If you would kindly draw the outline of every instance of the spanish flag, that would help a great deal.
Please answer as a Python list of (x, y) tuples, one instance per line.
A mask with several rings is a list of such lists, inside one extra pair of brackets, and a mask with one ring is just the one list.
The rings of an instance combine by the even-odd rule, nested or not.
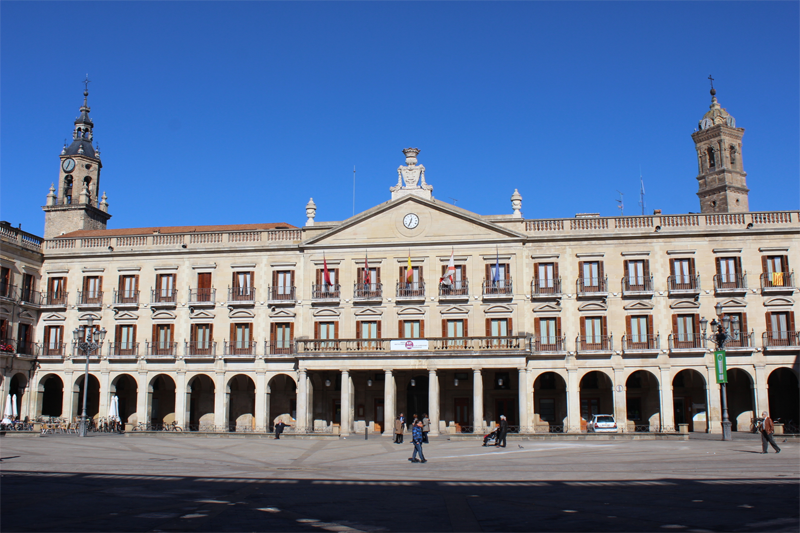
[(406, 283), (410, 284), (413, 280), (413, 269), (410, 257), (410, 252), (409, 250), (408, 261), (406, 276)]

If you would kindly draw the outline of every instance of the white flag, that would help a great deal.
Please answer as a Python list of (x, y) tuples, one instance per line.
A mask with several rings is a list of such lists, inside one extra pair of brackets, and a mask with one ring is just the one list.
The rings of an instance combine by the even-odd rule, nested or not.
[(449, 261), (447, 269), (444, 275), (440, 280), (440, 283), (449, 286), (453, 285), (454, 281), (455, 274), (454, 255), (454, 250), (453, 250)]

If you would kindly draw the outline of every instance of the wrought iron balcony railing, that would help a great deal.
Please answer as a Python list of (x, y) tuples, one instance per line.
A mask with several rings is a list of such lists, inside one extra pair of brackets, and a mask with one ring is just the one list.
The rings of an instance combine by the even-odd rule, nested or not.
[(739, 339), (734, 339), (732, 338), (728, 340), (725, 345), (726, 349), (745, 348), (753, 348), (755, 347), (753, 339), (754, 337), (754, 330), (749, 333), (745, 332), (739, 332)]
[(8, 299), (12, 300), (16, 300), (18, 296), (17, 287), (14, 285), (3, 282), (4, 283), (0, 283), (0, 298)]
[(713, 282), (715, 291), (720, 292), (738, 290), (747, 290), (747, 282), (746, 273), (744, 274), (729, 274), (721, 275), (717, 274), (713, 276)]
[(369, 300), (382, 299), (382, 283), (354, 283), (354, 299), (361, 300)]
[(60, 342), (42, 342), (39, 357), (62, 359), (65, 355), (66, 343)]
[(139, 342), (113, 342), (109, 344), (109, 350), (108, 354), (110, 358), (134, 358), (138, 357), (139, 346)]
[(533, 343), (532, 350), (535, 352), (566, 352), (566, 336), (557, 336), (539, 335), (533, 337)]
[(536, 277), (532, 279), (531, 288), (531, 294), (533, 298), (544, 297), (559, 297), (562, 293), (561, 278), (540, 278)]
[(103, 291), (78, 291), (78, 306), (87, 306), (98, 307), (102, 305)]
[(669, 293), (692, 293), (699, 292), (701, 287), (700, 282), (700, 274), (696, 275), (688, 275), (668, 276), (667, 281), (668, 289)]
[(216, 356), (216, 342), (210, 341), (185, 341), (185, 357), (204, 357), (212, 358)]
[(295, 345), (293, 340), (285, 340), (279, 341), (264, 341), (265, 355), (287, 355), (295, 353)]
[(312, 284), (312, 299), (317, 300), (340, 300), (341, 296), (341, 284)]
[(271, 302), (292, 302), (296, 300), (296, 290), (295, 286), (270, 286), (268, 289), (268, 300)]
[(25, 304), (37, 306), (41, 305), (42, 298), (42, 294), (38, 291), (23, 288), (19, 292), (20, 296), (19, 299), (20, 303)]
[[(406, 351), (411, 355), (415, 355), (421, 352), (460, 351), (482, 352), (503, 351), (529, 352), (528, 336), (516, 336), (492, 337), (443, 337), (416, 339), (302, 339), (296, 341), (298, 353), (327, 353), (372, 352), (387, 353), (392, 352), (392, 342), (407, 340), (416, 343), (427, 343), (427, 349)], [(393, 350), (398, 354), (407, 350)]]
[(139, 299), (140, 291), (136, 290), (118, 290), (114, 289), (114, 298), (113, 303), (118, 306), (123, 305), (139, 305)]
[(215, 288), (189, 288), (189, 297), (188, 304), (212, 304), (215, 302), (216, 290)]
[(252, 358), (256, 356), (257, 341), (224, 341), (224, 355), (227, 357), (245, 357)]
[(770, 330), (762, 334), (762, 340), (764, 348), (779, 347), (798, 347), (798, 331), (778, 330)]
[(43, 306), (56, 307), (65, 307), (68, 302), (68, 292), (64, 291), (58, 291), (60, 292), (43, 293), (41, 299), (41, 304), (39, 304)]
[(668, 340), (670, 350), (700, 350), (705, 349), (706, 345), (705, 339), (703, 339), (700, 335), (691, 333), (678, 334), (674, 333), (670, 333)]
[(241, 303), (254, 303), (256, 298), (256, 289), (253, 287), (233, 287), (228, 289), (228, 302)]
[(149, 342), (146, 342), (146, 356), (149, 358), (175, 358), (177, 355), (177, 342), (160, 342), (158, 341), (153, 343)]
[(451, 285), (439, 284), (439, 296), (441, 299), (454, 298), (469, 298), (469, 284), (467, 279), (453, 282)]
[(623, 295), (649, 293), (653, 293), (653, 275), (648, 276), (624, 276), (621, 281), (622, 291)]
[(420, 282), (413, 282), (409, 283), (405, 282), (398, 282), (396, 286), (396, 299), (425, 299), (425, 285), (424, 280)]
[(762, 273), (760, 276), (761, 286), (762, 290), (795, 288), (794, 279), (794, 272), (774, 272), (772, 273)]
[(579, 296), (599, 294), (604, 294), (608, 292), (608, 280), (607, 276), (602, 277), (579, 277), (576, 281), (576, 291)]
[(590, 352), (613, 351), (613, 335), (589, 335), (587, 336), (578, 336), (576, 340), (577, 352)]
[(165, 289), (151, 289), (151, 304), (162, 305), (175, 305), (177, 302), (177, 297), (178, 291), (175, 289)]
[(507, 298), (513, 296), (513, 283), (511, 278), (506, 279), (492, 280), (484, 280), (482, 284), (482, 291), (483, 297)]
[(660, 334), (652, 335), (653, 334), (639, 335), (629, 335), (625, 334), (622, 338), (622, 349), (623, 353), (638, 352), (648, 350), (660, 350)]

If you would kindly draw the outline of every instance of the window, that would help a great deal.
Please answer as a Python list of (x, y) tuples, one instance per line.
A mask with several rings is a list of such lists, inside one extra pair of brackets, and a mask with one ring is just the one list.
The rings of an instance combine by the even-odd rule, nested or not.
[(534, 282), (534, 294), (540, 294), (560, 293), (560, 287), (558, 287), (558, 263), (534, 263), (534, 273), (535, 277)]
[(355, 296), (361, 298), (376, 298), (381, 296), (381, 273), (379, 267), (371, 267), (367, 269), (360, 267), (357, 271), (357, 279), (356, 292)]
[(646, 316), (629, 316), (626, 318), (627, 324), (627, 333), (628, 337), (627, 348), (645, 349), (654, 347), (651, 337), (651, 331), (652, 317)]
[(33, 353), (32, 338), (32, 326), (29, 324), (18, 324), (17, 348), (17, 352), (21, 354), (32, 355)]
[(442, 323), (443, 329), (443, 336), (449, 338), (454, 338), (460, 340), (447, 341), (447, 346), (452, 347), (465, 347), (465, 341), (463, 338), (467, 333), (467, 319), (457, 319), (453, 320), (443, 319)]
[(766, 336), (768, 346), (792, 346), (797, 344), (797, 334), (795, 326), (794, 312), (766, 312), (767, 329)]
[(598, 317), (593, 318), (587, 318), (585, 321), (586, 341), (589, 343), (600, 343), (602, 340), (603, 331), (602, 333), (602, 319)]
[(285, 354), (292, 353), (293, 349), (293, 337), (294, 323), (272, 323), (270, 327), (270, 353), (277, 354)]
[(535, 318), (534, 323), (536, 334), (536, 338), (539, 345), (538, 350), (545, 351), (561, 350), (561, 322), (560, 317), (553, 317), (551, 318)]
[[(467, 284), (466, 269), (465, 265), (455, 265), (452, 277), (452, 284), (442, 283), (442, 295), (462, 295), (467, 294), (466, 290)], [(442, 279), (447, 273), (448, 265), (442, 265)]]
[(197, 291), (193, 301), (200, 302), (208, 302), (213, 301), (212, 276), (211, 272), (205, 272), (201, 273), (198, 273), (197, 280)]
[(9, 339), (7, 339), (8, 327), (8, 323), (7, 319), (0, 319), (0, 342), (4, 342)]
[(501, 348), (508, 347), (509, 343), (509, 338), (512, 334), (512, 318), (507, 318), (492, 319), (486, 318), (486, 337), (494, 337), (492, 338), (489, 345)]
[(68, 205), (72, 204), (72, 195), (73, 179), (71, 175), (66, 175), (64, 181), (64, 204)]
[(338, 349), (338, 343), (334, 342), (338, 337), (339, 322), (315, 322), (315, 338), (323, 342), (318, 343), (318, 347), (325, 349)]
[(62, 347), (64, 326), (46, 326), (44, 334), (44, 355), (63, 355)]
[(673, 315), (673, 333), (675, 337), (674, 347), (678, 348), (695, 348), (700, 347), (700, 339), (697, 335), (699, 331), (699, 315), (693, 314), (685, 315)]
[(131, 355), (135, 354), (136, 325), (118, 325), (116, 328), (116, 340), (115, 353), (119, 355)]
[(507, 293), (511, 287), (510, 269), (508, 264), (502, 263), (486, 264), (486, 286), (488, 294), (496, 293), (503, 294)]
[(592, 350), (602, 350), (609, 349), (607, 338), (606, 325), (606, 317), (581, 317), (580, 322), (582, 344), (583, 349)]
[(730, 325), (732, 336), (725, 345), (729, 347), (746, 347), (750, 346), (748, 334), (747, 321), (747, 317), (745, 313), (725, 313), (731, 320)]
[(138, 275), (125, 275), (119, 277), (119, 289), (117, 301), (116, 303), (138, 303)]
[(597, 261), (583, 261), (579, 263), (579, 270), (581, 278), (579, 280), (579, 292), (604, 292), (605, 290), (603, 262)]
[(253, 282), (253, 272), (249, 272), (234, 272), (232, 275), (232, 288), (231, 301), (248, 301), (254, 299)]
[(420, 320), (399, 320), (398, 331), (400, 338), (412, 339), (417, 338), (424, 338), (424, 321)]
[(403, 297), (424, 296), (424, 290), (423, 271), (421, 266), (412, 266), (410, 273), (407, 266), (401, 266), (399, 269), (399, 273), (398, 296)]
[(717, 288), (738, 288), (743, 286), (741, 275), (741, 261), (739, 257), (716, 257), (717, 281)]
[(706, 151), (708, 159), (709, 164), (709, 168), (713, 168), (712, 169), (716, 167), (715, 152), (713, 147), (708, 147)]
[(359, 342), (358, 345), (360, 349), (378, 349), (378, 343), (374, 341), (381, 338), (381, 323), (378, 321), (360, 321), (356, 323), (356, 334), (358, 339), (372, 339), (372, 342)]
[(198, 355), (206, 355), (211, 354), (212, 344), (212, 334), (213, 326), (210, 324), (193, 324), (191, 328), (191, 336), (192, 340), (190, 344), (190, 353)]
[(102, 278), (97, 276), (84, 277), (83, 294), (81, 300), (81, 304), (100, 304), (102, 300)]
[(670, 285), (670, 290), (691, 290), (696, 288), (695, 279), (694, 259), (689, 258), (683, 259), (670, 259), (672, 277), (672, 281)]
[(155, 302), (159, 302), (172, 303), (176, 302), (176, 290), (174, 289), (176, 274), (161, 274), (157, 275), (156, 282), (157, 286), (155, 296)]
[(11, 297), (11, 287), (12, 277), (10, 269), (5, 267), (0, 267), (0, 297)]
[(23, 281), (21, 289), (21, 297), (22, 301), (30, 302), (34, 301), (33, 295), (35, 288), (35, 279), (33, 275), (29, 274), (23, 274)]
[(273, 274), (273, 290), (272, 299), (279, 300), (294, 300), (294, 271), (275, 271)]
[(328, 269), (328, 279), (326, 282), (324, 268), (316, 269), (316, 282), (313, 288), (314, 298), (339, 298), (339, 292), (340, 288), (339, 281), (339, 274), (338, 269)]
[(762, 256), (762, 263), (764, 278), (764, 287), (778, 287), (791, 286), (788, 271), (788, 257), (784, 255), (779, 256)]
[(253, 354), (252, 335), (252, 324), (248, 323), (232, 323), (230, 326), (230, 338), (229, 353), (233, 355), (249, 355)]
[(651, 290), (649, 275), (649, 266), (648, 261), (644, 260), (624, 260), (625, 279), (624, 277), (625, 290), (636, 291), (647, 291)]
[(153, 340), (152, 355), (174, 355), (173, 351), (174, 347), (173, 338), (173, 324), (155, 324), (153, 327)]

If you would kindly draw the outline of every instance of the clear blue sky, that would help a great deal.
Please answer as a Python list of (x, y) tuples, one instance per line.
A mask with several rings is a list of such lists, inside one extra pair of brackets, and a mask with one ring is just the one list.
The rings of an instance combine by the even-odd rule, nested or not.
[(797, 2), (531, 2), (527, 3), (253, 2), (1, 2), (0, 7), (0, 217), (39, 235), (43, 232), (43, 206), (50, 183), (58, 179), (59, 153), (81, 105), (84, 74), (91, 78), (89, 101), (104, 165), (100, 184), (109, 196), (112, 227), (273, 222), (305, 223), (305, 204), (312, 195), (318, 207), (317, 220), (343, 220), (352, 214), (352, 168), (357, 167), (356, 212), (388, 200), (404, 147), (419, 147), (435, 197), (481, 214), (511, 214), (510, 195), (519, 188), (526, 218), (571, 217), (579, 211), (615, 215), (617, 190), (625, 193), (626, 214), (638, 214), (639, 171), (645, 178), (647, 208), (672, 213), (698, 212), (696, 155), (690, 135), (710, 104), (708, 77), (712, 73), (720, 102), (745, 129), (743, 159), (748, 178), (751, 211), (797, 209), (800, 204), (799, 134), (800, 14)]

